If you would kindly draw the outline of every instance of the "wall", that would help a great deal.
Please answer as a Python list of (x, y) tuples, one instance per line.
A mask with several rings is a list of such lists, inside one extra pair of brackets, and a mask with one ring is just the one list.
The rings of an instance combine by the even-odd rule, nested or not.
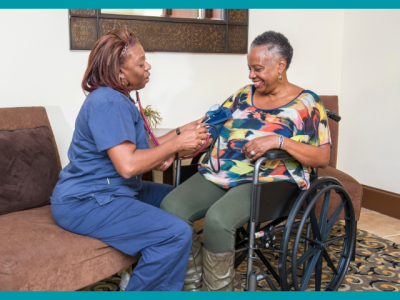
[(68, 163), (67, 152), (72, 136), (76, 116), (85, 97), (79, 86), (88, 60), (89, 51), (69, 51), (68, 10), (0, 10), (0, 28), (3, 28), (0, 52), (0, 107), (31, 106), (44, 106), (48, 113), (60, 154), (63, 167)]
[(312, 90), (318, 94), (327, 95), (337, 95), (340, 90), (340, 82), (343, 41), (343, 32), (344, 10), (296, 10), (284, 9), (282, 10), (250, 10), (250, 23), (249, 40), (250, 42), (259, 34), (267, 30), (272, 30), (283, 33), (289, 40), (294, 50), (294, 54), (292, 62), (288, 72), (288, 80), (293, 83), (303, 88)]
[[(29, 106), (46, 106), (59, 149), (63, 166), (68, 163), (67, 152), (72, 135), (76, 116), (85, 97), (81, 91), (80, 84), (87, 62), (89, 51), (69, 51), (68, 10), (0, 10), (0, 28), (10, 28), (2, 31), (2, 44), (0, 60), (0, 107)], [(164, 119), (162, 127), (173, 128), (199, 117), (213, 104), (222, 102), (237, 89), (249, 83), (247, 67), (246, 55), (166, 53), (147, 53), (147, 58), (152, 66), (150, 83), (141, 93), (141, 98), (144, 104), (149, 104), (160, 111)], [(262, 32), (270, 29), (280, 31), (288, 36), (295, 50), (294, 60), (288, 74), (291, 81), (305, 88), (309, 88), (320, 94), (338, 94), (340, 87), (340, 78), (343, 23), (344, 10), (250, 10), (249, 41)]]
[(400, 194), (400, 186), (397, 181), (399, 177), (400, 161), (398, 157), (400, 146), (399, 132), (400, 124), (400, 41), (399, 37), (400, 19), (400, 10), (346, 10), (344, 21), (343, 53), (340, 100), (340, 109), (343, 120), (341, 124), (339, 159), (339, 168), (347, 172), (363, 184)]

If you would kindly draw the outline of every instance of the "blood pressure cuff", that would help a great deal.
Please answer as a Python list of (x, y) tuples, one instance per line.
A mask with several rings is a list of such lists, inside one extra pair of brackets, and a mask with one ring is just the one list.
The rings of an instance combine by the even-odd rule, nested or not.
[(218, 130), (218, 133), (215, 128), (210, 126), (208, 128), (215, 142), (226, 121), (232, 118), (232, 112), (229, 108), (223, 107), (222, 107), (220, 112), (212, 117), (207, 121), (205, 123), (214, 125)]

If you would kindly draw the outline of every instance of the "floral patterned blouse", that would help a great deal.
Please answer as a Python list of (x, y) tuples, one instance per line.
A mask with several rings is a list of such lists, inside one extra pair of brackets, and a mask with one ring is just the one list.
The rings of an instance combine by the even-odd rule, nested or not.
[[(299, 95), (287, 104), (275, 109), (259, 109), (253, 105), (253, 97), (254, 89), (253, 85), (248, 85), (236, 92), (224, 102), (223, 106), (234, 110), (231, 120), (226, 121), (220, 133), (220, 148), (219, 155), (221, 166), (219, 173), (213, 172), (210, 166), (211, 159), (214, 167), (217, 165), (217, 143), (215, 143), (210, 160), (200, 166), (199, 171), (206, 179), (226, 189), (245, 183), (252, 182), (254, 163), (241, 152), (242, 147), (248, 142), (256, 138), (274, 134), (281, 135), (296, 141), (316, 146), (331, 144), (330, 134), (327, 117), (323, 104), (319, 97), (311, 91), (307, 90), (302, 91)], [(272, 161), (264, 163), (261, 168), (259, 178), (260, 182), (269, 182), (285, 180), (295, 183), (303, 190), (308, 189), (310, 184), (310, 168), (301, 164), (294, 159), (282, 161)]]

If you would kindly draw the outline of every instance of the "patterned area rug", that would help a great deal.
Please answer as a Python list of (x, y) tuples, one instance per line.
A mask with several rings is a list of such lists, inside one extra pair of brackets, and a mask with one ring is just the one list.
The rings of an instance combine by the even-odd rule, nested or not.
[[(381, 238), (362, 230), (358, 230), (357, 234), (356, 261), (350, 263), (349, 269), (338, 291), (400, 291), (400, 245), (385, 239)], [(119, 285), (120, 277), (116, 274), (81, 290), (84, 291), (115, 291), (119, 290)], [(246, 260), (236, 269), (235, 284), (235, 291), (242, 291), (245, 285), (246, 277)], [(266, 250), (262, 251), (272, 265), (276, 267), (278, 263), (278, 256)], [(266, 272), (266, 269), (260, 260), (254, 260), (254, 267), (258, 274)], [(265, 280), (261, 280), (257, 286), (257, 290), (262, 291), (270, 291), (269, 286)], [(343, 225), (335, 224), (334, 231), (338, 236), (342, 234)], [(335, 257), (338, 245), (332, 245), (329, 250), (330, 256)], [(323, 282), (329, 279), (329, 272), (324, 272), (322, 279)], [(280, 237), (277, 233), (277, 240), (279, 243)], [(325, 264), (323, 268), (328, 268)]]

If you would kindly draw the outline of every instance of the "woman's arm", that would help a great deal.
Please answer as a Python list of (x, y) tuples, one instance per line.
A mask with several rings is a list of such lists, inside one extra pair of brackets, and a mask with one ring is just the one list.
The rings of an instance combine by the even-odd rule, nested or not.
[(125, 178), (130, 178), (137, 175), (142, 174), (150, 170), (157, 168), (175, 153), (179, 151), (195, 151), (206, 137), (207, 130), (201, 127), (195, 130), (187, 131), (179, 136), (157, 147), (149, 149), (136, 149), (136, 145), (128, 141), (127, 141), (106, 150), (115, 168), (120, 175)]
[[(282, 149), (286, 151), (302, 164), (310, 167), (323, 168), (327, 167), (330, 159), (330, 144), (321, 145), (319, 147), (298, 142), (285, 137), (284, 138)], [(255, 160), (263, 156), (266, 151), (273, 149), (278, 149), (279, 145), (279, 135), (270, 135), (265, 137), (256, 138), (244, 145), (242, 149), (246, 156), (253, 160)], [(255, 151), (256, 155), (251, 155), (251, 151)]]

